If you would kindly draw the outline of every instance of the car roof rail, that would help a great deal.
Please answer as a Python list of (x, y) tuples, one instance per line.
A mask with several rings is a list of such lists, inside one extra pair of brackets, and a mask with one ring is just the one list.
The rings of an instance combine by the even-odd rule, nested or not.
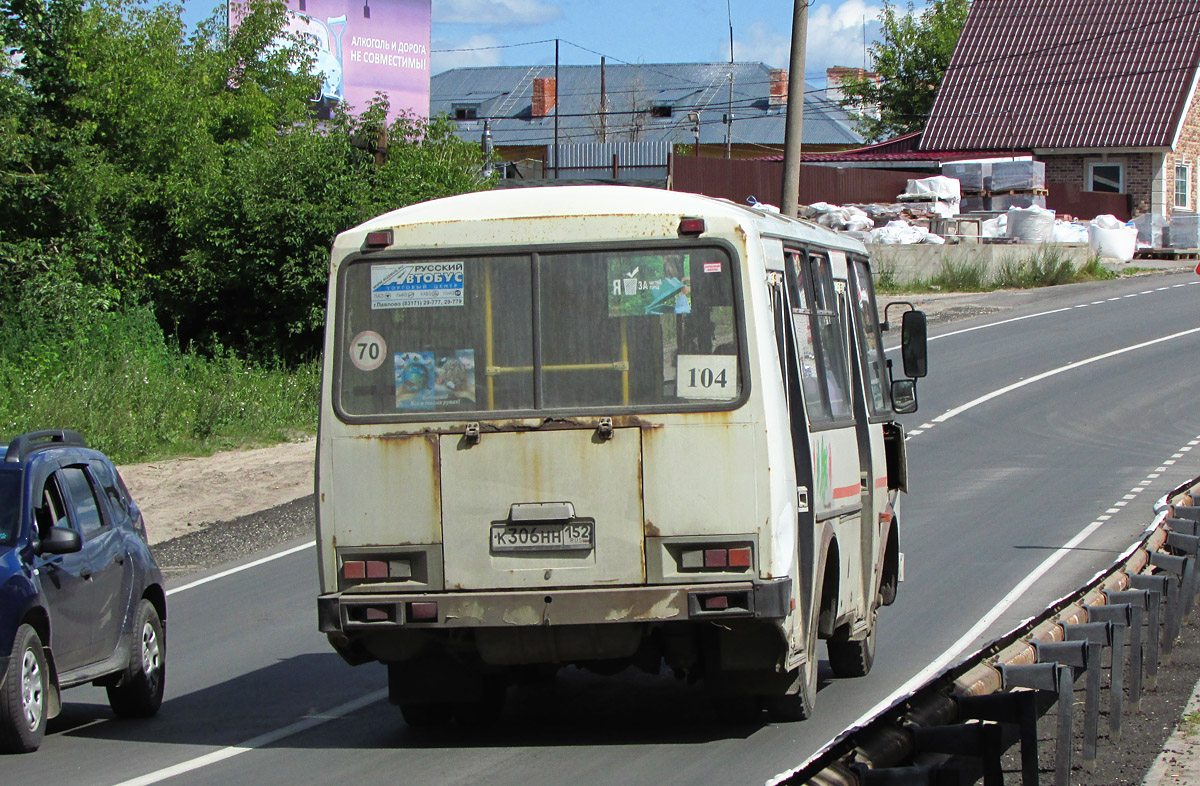
[(68, 446), (86, 448), (87, 444), (78, 432), (68, 429), (56, 429), (31, 432), (15, 437), (10, 443), (4, 458), (5, 462), (21, 462), (30, 454), (36, 451), (52, 447), (64, 447)]

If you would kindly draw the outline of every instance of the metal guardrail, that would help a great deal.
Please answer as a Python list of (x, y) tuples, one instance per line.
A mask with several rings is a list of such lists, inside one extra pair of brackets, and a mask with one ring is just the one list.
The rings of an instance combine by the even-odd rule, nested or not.
[[(1200, 476), (1175, 488), (1156, 503), (1153, 524), (1111, 567), (1031, 620), (933, 678), (862, 725), (846, 731), (786, 777), (778, 777), (772, 784), (822, 786), (951, 785), (983, 782), (984, 786), (1002, 785), (1001, 756), (1019, 744), (1022, 786), (1039, 784), (1037, 719), (1056, 706), (1054, 786), (1069, 785), (1075, 746), (1075, 697), (1083, 691), (1082, 765), (1096, 761), (1102, 693), (1108, 693), (1108, 739), (1119, 743), (1124, 715), (1138, 712), (1143, 690), (1156, 688), (1159, 664), (1169, 659), (1184, 618), (1192, 611), (1200, 585), (1197, 563), (1200, 547)], [(1102, 685), (1102, 664), (1107, 656), (1109, 675), (1108, 685)]]

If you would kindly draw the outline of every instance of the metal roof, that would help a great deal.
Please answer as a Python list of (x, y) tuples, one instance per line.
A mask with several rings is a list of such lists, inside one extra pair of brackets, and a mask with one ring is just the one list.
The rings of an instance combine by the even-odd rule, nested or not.
[(1172, 148), (1193, 90), (1200, 49), (1200, 0), (974, 0), (921, 141), (921, 150), (1121, 148)]
[[(770, 67), (762, 63), (666, 63), (605, 66), (605, 91), (608, 100), (607, 141), (663, 141), (671, 143), (694, 143), (695, 137), (689, 112), (700, 115), (700, 144), (724, 144), (726, 129), (723, 119), (730, 106), (730, 73), (733, 77), (732, 105), (733, 109), (732, 144), (783, 145), (785, 117), (784, 106), (770, 106)], [(474, 107), (478, 120), (459, 122), (459, 136), (476, 142), (480, 137), (484, 118), (489, 118), (493, 142), (498, 145), (551, 145), (554, 140), (554, 115), (532, 118), (533, 79), (554, 76), (554, 65), (454, 68), (431, 77), (430, 114), (453, 113), (460, 107)], [(601, 124), (600, 65), (571, 65), (558, 68), (558, 135), (560, 144), (600, 141)], [(863, 143), (844, 110), (810, 85), (806, 90), (803, 142), (808, 145), (858, 145)], [(656, 107), (663, 116), (655, 117), (650, 110)]]

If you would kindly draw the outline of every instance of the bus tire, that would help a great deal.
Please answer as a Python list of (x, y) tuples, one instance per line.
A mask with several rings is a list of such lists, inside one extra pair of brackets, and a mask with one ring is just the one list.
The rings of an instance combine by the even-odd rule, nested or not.
[(865, 677), (872, 668), (875, 657), (877, 630), (876, 621), (873, 617), (867, 636), (860, 640), (839, 640), (831, 639), (827, 641), (827, 647), (830, 666), (835, 676), (841, 678)]
[(814, 712), (818, 678), (818, 660), (816, 653), (818, 642), (817, 620), (819, 616), (820, 595), (815, 600), (813, 617), (810, 621), (806, 637), (806, 649), (807, 659), (804, 665), (795, 670), (791, 688), (784, 694), (764, 697), (764, 705), (771, 719), (775, 721), (784, 722), (807, 720)]
[(759, 696), (748, 694), (737, 694), (733, 695), (711, 695), (710, 700), (716, 715), (721, 722), (736, 724), (745, 724), (754, 722), (761, 717), (763, 705)]
[(456, 707), (453, 703), (440, 702), (434, 703), (400, 704), (400, 709), (406, 724), (411, 728), (423, 730), (444, 728), (450, 724), (454, 716)]

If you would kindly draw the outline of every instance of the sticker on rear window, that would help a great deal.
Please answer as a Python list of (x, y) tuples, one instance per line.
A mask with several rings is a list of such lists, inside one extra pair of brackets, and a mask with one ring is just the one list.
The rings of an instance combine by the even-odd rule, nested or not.
[(385, 341), (381, 335), (374, 331), (362, 331), (352, 339), (349, 351), (353, 365), (361, 371), (371, 371), (376, 369), (385, 361), (387, 349)]
[(408, 352), (395, 354), (395, 401), (397, 409), (427, 410), (432, 409), (457, 409), (463, 406), (473, 406), (475, 402), (475, 371), (474, 350), (457, 350), (443, 353), (427, 352)]
[(679, 355), (677, 359), (676, 396), (681, 399), (732, 400), (738, 398), (737, 355)]
[(609, 290), (608, 295), (609, 317), (616, 317), (691, 313), (690, 259), (688, 254), (668, 254), (641, 257), (624, 255), (610, 259), (608, 265)]
[(462, 306), (465, 283), (464, 263), (460, 261), (431, 262), (373, 265), (371, 269), (371, 309), (379, 309)]

